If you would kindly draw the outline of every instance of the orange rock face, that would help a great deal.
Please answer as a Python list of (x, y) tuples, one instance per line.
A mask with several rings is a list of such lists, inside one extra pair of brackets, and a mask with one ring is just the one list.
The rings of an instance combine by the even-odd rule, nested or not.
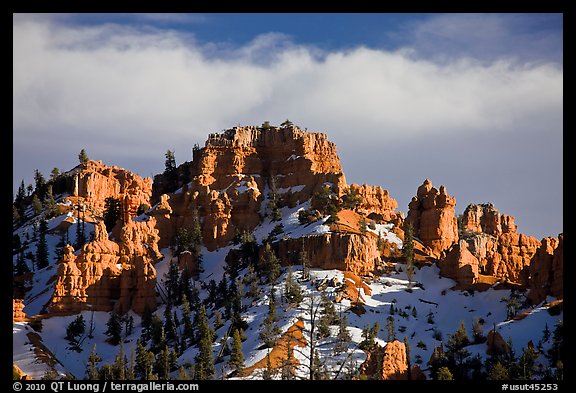
[(468, 249), (468, 244), (465, 240), (461, 240), (459, 243), (452, 247), (446, 258), (439, 263), (440, 270), (440, 274), (445, 277), (451, 278), (458, 282), (461, 285), (468, 285), (475, 284), (477, 281), (479, 273), (479, 261)]
[(560, 234), (558, 238), (559, 240), (558, 246), (554, 252), (553, 263), (552, 261), (553, 277), (551, 289), (551, 295), (556, 297), (559, 299), (563, 299), (563, 234)]
[(161, 256), (157, 247), (158, 237), (154, 217), (145, 222), (130, 221), (122, 227), (120, 243), (109, 240), (104, 223), (100, 221), (95, 227), (94, 240), (84, 245), (80, 254), (75, 256), (73, 247), (68, 245), (58, 267), (55, 286), (49, 309), (53, 313), (77, 312), (88, 309), (99, 311), (109, 311), (114, 310), (123, 313), (131, 309), (138, 313), (142, 313), (147, 305), (152, 310), (156, 308), (156, 272), (152, 264)]
[(427, 179), (418, 189), (416, 195), (409, 204), (409, 211), (405, 221), (406, 224), (410, 223), (414, 229), (414, 235), (420, 239), (426, 247), (430, 250), (430, 254), (434, 256), (440, 256), (442, 252), (450, 248), (458, 239), (458, 228), (454, 210), (456, 203), (455, 199), (447, 194), (444, 186), (441, 186), (439, 190), (433, 187), (431, 181)]
[(13, 299), (13, 322), (21, 322), (26, 320), (26, 315), (24, 311), (23, 312), (24, 307), (25, 307), (22, 299)]
[[(557, 285), (555, 274), (557, 269), (554, 269), (554, 259), (559, 257), (563, 252), (561, 249), (557, 252), (560, 243), (560, 239), (547, 237), (543, 239), (531, 262), (529, 269), (529, 284), (530, 290), (528, 297), (532, 304), (537, 304), (545, 300), (546, 296), (552, 293), (552, 287)], [(558, 294), (558, 288), (555, 286), (555, 296), (562, 295), (561, 290)]]
[[(263, 214), (269, 213), (263, 203), (273, 188), (277, 194), (279, 206), (293, 206), (308, 199), (326, 183), (332, 183), (334, 191), (338, 196), (346, 185), (345, 179), (334, 144), (328, 140), (325, 134), (305, 132), (293, 126), (265, 129), (250, 126), (231, 129), (219, 134), (211, 134), (206, 142), (205, 147), (194, 152), (194, 159), (190, 167), (192, 181), (177, 193), (172, 193), (169, 198), (163, 197), (161, 207), (163, 216), (167, 210), (166, 202), (171, 210), (169, 223), (159, 220), (161, 247), (171, 243), (178, 227), (188, 225), (192, 222), (193, 210), (197, 210), (201, 221), (204, 244), (208, 250), (213, 250), (229, 243), (238, 231), (254, 229), (261, 221)], [(380, 209), (387, 208), (386, 201), (380, 203)]]
[(284, 239), (272, 245), (283, 264), (299, 264), (298, 257), (303, 249), (306, 254), (309, 267), (328, 269), (335, 269), (352, 272), (357, 275), (365, 275), (372, 272), (380, 258), (380, 254), (378, 250), (376, 237), (350, 233), (329, 233), (320, 235), (311, 235), (295, 239)]
[(143, 179), (139, 176), (125, 169), (114, 166), (107, 166), (98, 161), (89, 160), (84, 167), (81, 167), (75, 175), (73, 189), (71, 193), (74, 197), (78, 197), (86, 207), (96, 215), (101, 215), (105, 205), (105, 199), (109, 197), (119, 198), (122, 202), (125, 222), (130, 218), (135, 217), (140, 204), (149, 205), (152, 191), (152, 178), (147, 178)]
[(398, 208), (398, 204), (396, 200), (390, 197), (388, 191), (378, 186), (370, 186), (365, 184), (361, 186), (356, 184), (351, 184), (350, 189), (352, 192), (362, 197), (362, 203), (354, 210), (357, 212), (371, 219), (382, 221), (392, 221), (397, 219), (398, 213), (394, 212)]
[[(406, 349), (405, 344), (396, 340), (386, 344), (385, 348), (378, 347), (367, 353), (367, 357), (364, 363), (360, 367), (360, 373), (376, 379), (376, 374), (380, 369), (381, 375), (377, 376), (383, 380), (408, 380), (408, 367), (406, 355)], [(376, 364), (381, 360), (382, 364)]]
[(491, 203), (486, 204), (472, 204), (468, 205), (463, 214), (461, 220), (461, 230), (464, 236), (465, 236), (477, 233), (484, 233), (496, 236), (503, 232), (500, 213)]

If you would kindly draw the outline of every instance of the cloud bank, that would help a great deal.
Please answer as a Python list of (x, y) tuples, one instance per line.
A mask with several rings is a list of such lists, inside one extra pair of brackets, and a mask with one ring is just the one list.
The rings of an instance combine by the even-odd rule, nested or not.
[[(191, 34), (145, 26), (106, 24), (94, 26), (75, 26), (48, 19), (14, 17), (13, 30), (14, 43), (13, 58), (14, 188), (22, 178), (31, 179), (35, 167), (47, 173), (55, 166), (65, 170), (75, 166), (80, 148), (86, 148), (90, 156), (148, 176), (162, 171), (165, 150), (175, 149), (177, 162), (190, 161), (193, 143), (203, 143), (207, 134), (240, 124), (260, 124), (267, 119), (276, 125), (288, 118), (307, 130), (325, 132), (337, 144), (349, 182), (372, 182), (387, 187), (403, 209), (421, 182), (435, 173), (451, 192), (460, 190), (459, 207), (478, 190), (469, 184), (481, 179), (481, 189), (493, 190), (496, 206), (506, 213), (522, 215), (519, 226), (529, 213), (517, 212), (519, 200), (505, 201), (510, 193), (536, 198), (526, 203), (533, 205), (542, 198), (542, 190), (530, 190), (525, 182), (546, 181), (556, 207), (540, 213), (540, 223), (546, 215), (554, 217), (554, 236), (561, 228), (563, 65), (551, 62), (524, 62), (502, 57), (489, 62), (466, 56), (440, 62), (424, 59), (416, 46), (392, 52), (364, 47), (328, 52), (291, 42), (289, 36), (267, 33), (240, 47), (198, 44)], [(523, 172), (538, 173), (542, 170), (553, 178), (533, 179)]]

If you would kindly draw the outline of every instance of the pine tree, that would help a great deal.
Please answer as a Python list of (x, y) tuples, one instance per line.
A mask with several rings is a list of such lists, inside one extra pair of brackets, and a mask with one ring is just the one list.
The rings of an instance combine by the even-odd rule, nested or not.
[(170, 303), (167, 303), (165, 308), (164, 315), (164, 329), (166, 336), (167, 341), (174, 343), (178, 341), (178, 337), (176, 329), (176, 326), (172, 312), (172, 307)]
[(490, 380), (506, 380), (510, 379), (510, 375), (509, 372), (505, 366), (499, 361), (497, 361), (492, 367), (489, 371), (488, 374), (487, 379)]
[(166, 300), (167, 304), (171, 305), (176, 304), (179, 298), (180, 282), (180, 274), (178, 264), (176, 261), (171, 261), (170, 263), (168, 272), (165, 275), (163, 280), (166, 291)]
[(268, 313), (266, 318), (264, 319), (261, 331), (259, 335), (259, 339), (263, 342), (265, 346), (269, 348), (273, 347), (280, 333), (280, 329), (276, 324), (278, 318), (276, 314), (276, 305), (275, 294), (272, 286), (268, 297), (269, 301), (268, 306)]
[(86, 165), (89, 159), (85, 149), (81, 149), (80, 153), (79, 153), (78, 157), (80, 164), (85, 165)]
[(84, 318), (82, 314), (80, 314), (67, 326), (66, 331), (66, 339), (73, 344), (78, 344), (78, 337), (83, 335), (85, 332), (85, 322)]
[(259, 264), (260, 270), (264, 275), (268, 283), (275, 283), (280, 273), (280, 263), (274, 251), (269, 243), (266, 243), (263, 256), (260, 260)]
[(190, 305), (186, 296), (184, 295), (182, 299), (182, 319), (184, 327), (183, 334), (183, 338), (187, 345), (182, 350), (188, 348), (188, 343), (194, 342), (194, 330), (191, 319), (191, 314)]
[(123, 344), (124, 343), (120, 342), (120, 347), (118, 353), (115, 358), (113, 365), (114, 379), (119, 380), (126, 380), (126, 361), (124, 351)]
[(121, 203), (119, 198), (115, 198), (111, 196), (106, 198), (105, 197), (104, 214), (104, 221), (107, 231), (110, 232), (116, 224), (117, 220), (121, 218)]
[(120, 316), (115, 312), (111, 312), (108, 322), (106, 323), (107, 329), (105, 333), (109, 338), (109, 342), (113, 345), (118, 345), (122, 339), (122, 321)]
[(403, 244), (402, 253), (406, 263), (406, 272), (409, 282), (408, 288), (410, 292), (413, 284), (413, 278), (415, 273), (414, 258), (414, 237), (412, 224), (408, 222), (406, 229), (405, 236)]
[(143, 342), (146, 342), (150, 340), (151, 336), (151, 329), (153, 313), (152, 312), (148, 305), (146, 304), (144, 308), (144, 309), (141, 320), (141, 338)]
[(244, 356), (242, 350), (242, 345), (241, 336), (239, 330), (235, 328), (234, 332), (233, 337), (231, 354), (228, 361), (228, 365), (232, 368), (237, 372), (241, 372), (244, 366)]
[(199, 338), (199, 353), (196, 360), (197, 366), (197, 378), (203, 380), (213, 379), (215, 373), (212, 349), (212, 345), (213, 337), (206, 314), (206, 310), (203, 304), (199, 312), (198, 324)]
[(293, 278), (291, 266), (288, 269), (287, 277), (285, 283), (285, 288), (284, 293), (286, 300), (289, 304), (294, 304), (298, 305), (303, 299), (303, 295), (299, 285), (295, 283)]
[(153, 372), (154, 358), (154, 354), (146, 349), (146, 348), (139, 339), (137, 343), (136, 355), (136, 359), (135, 370), (136, 376), (143, 380), (150, 380), (154, 378)]
[(407, 338), (405, 335), (404, 340), (405, 347), (407, 366), (407, 372), (408, 380), (410, 380), (412, 379), (411, 372), (411, 365), (410, 346)]
[(42, 173), (37, 169), (36, 168), (34, 177), (35, 181), (35, 188), (36, 196), (37, 194), (40, 199), (43, 199), (45, 194), (45, 190), (46, 182), (44, 177)]
[(39, 239), (37, 247), (36, 256), (37, 269), (42, 269), (48, 266), (49, 264), (48, 246), (46, 241), (47, 223), (44, 219), (40, 221), (39, 230), (40, 236), (39, 234)]
[(60, 172), (59, 168), (55, 167), (54, 167), (51, 172), (51, 180), (54, 181), (59, 175), (60, 177)]
[(44, 197), (43, 204), (44, 205), (46, 209), (46, 213), (48, 217), (53, 217), (56, 213), (56, 203), (53, 194), (53, 189), (51, 184), (49, 184), (46, 188), (46, 192)]
[(160, 379), (167, 380), (169, 379), (170, 367), (170, 353), (167, 345), (165, 345), (158, 353), (156, 357), (155, 368), (157, 374)]
[(102, 358), (97, 354), (96, 349), (96, 344), (94, 344), (91, 352), (88, 358), (86, 374), (88, 379), (91, 380), (96, 380), (99, 378), (99, 374), (97, 364), (102, 361)]
[(34, 195), (32, 199), (32, 207), (35, 215), (39, 215), (42, 211), (43, 210), (43, 206), (41, 201), (37, 194), (34, 194)]
[(439, 380), (453, 380), (454, 378), (449, 368), (444, 366), (445, 367), (440, 367), (438, 370), (436, 379)]
[(395, 333), (394, 318), (391, 316), (390, 315), (387, 319), (387, 330), (388, 334), (387, 341), (390, 342), (395, 340)]
[(265, 380), (271, 380), (275, 374), (276, 373), (272, 366), (271, 361), (270, 355), (270, 351), (268, 351), (266, 358), (266, 368), (263, 370), (262, 375), (262, 379)]
[(351, 340), (351, 336), (348, 330), (348, 323), (346, 315), (342, 315), (339, 319), (339, 329), (336, 337), (337, 341), (334, 349), (337, 354), (341, 353), (347, 350), (348, 344)]

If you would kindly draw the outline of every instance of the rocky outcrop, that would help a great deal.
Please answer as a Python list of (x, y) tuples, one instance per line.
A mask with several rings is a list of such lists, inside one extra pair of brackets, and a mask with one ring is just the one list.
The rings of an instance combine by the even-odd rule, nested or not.
[(16, 322), (21, 322), (26, 320), (26, 315), (24, 311), (23, 311), (25, 306), (22, 299), (13, 299), (13, 323)]
[(389, 222), (398, 219), (398, 213), (394, 211), (397, 209), (398, 205), (397, 201), (389, 196), (388, 191), (378, 186), (370, 186), (365, 184), (361, 186), (356, 184), (351, 184), (349, 188), (351, 192), (361, 197), (362, 201), (354, 210), (370, 219)]
[(359, 369), (360, 375), (364, 374), (370, 378), (386, 380), (408, 380), (408, 367), (406, 355), (406, 349), (405, 344), (396, 340), (386, 344), (384, 348), (377, 346), (367, 354), (367, 358), (362, 364)]
[(124, 218), (124, 223), (136, 216), (138, 209), (141, 205), (149, 205), (152, 192), (152, 178), (143, 178), (125, 169), (114, 166), (108, 166), (99, 161), (88, 160), (86, 164), (80, 167), (74, 175), (74, 184), (69, 192), (73, 196), (69, 199), (78, 204), (78, 198), (82, 204), (96, 215), (102, 214), (105, 204), (105, 199), (111, 197), (119, 199), (122, 203)]
[(376, 237), (350, 233), (327, 233), (319, 235), (310, 235), (294, 239), (284, 239), (272, 244), (273, 248), (284, 265), (294, 265), (302, 263), (299, 260), (302, 250), (306, 255), (309, 267), (328, 269), (336, 269), (344, 271), (349, 271), (360, 276), (373, 272), (376, 264), (380, 259), (380, 253), (378, 249)]
[(558, 238), (558, 246), (554, 252), (554, 256), (552, 262), (553, 276), (551, 288), (551, 295), (556, 297), (559, 299), (563, 299), (563, 238), (563, 234), (560, 234)]
[(506, 280), (523, 284), (527, 284), (527, 271), (532, 258), (540, 246), (540, 241), (534, 237), (516, 233), (504, 233), (498, 237), (496, 249), (495, 253), (488, 258), (486, 265), (486, 274)]
[(439, 262), (440, 272), (441, 275), (455, 280), (462, 286), (466, 286), (474, 284), (477, 282), (479, 274), (479, 260), (468, 250), (468, 243), (464, 240), (460, 240), (457, 244), (452, 247), (446, 258)]
[(499, 332), (494, 332), (496, 331), (492, 330), (488, 332), (486, 344), (487, 346), (486, 353), (492, 355), (502, 354), (506, 353), (508, 349), (508, 346), (506, 342)]
[(441, 186), (439, 190), (433, 187), (431, 181), (426, 179), (422, 185), (418, 188), (416, 195), (409, 204), (409, 210), (404, 224), (411, 224), (414, 229), (414, 235), (420, 239), (429, 250), (431, 255), (436, 256), (440, 256), (442, 252), (448, 250), (458, 239), (458, 231), (457, 220), (454, 214), (455, 198), (448, 195), (444, 186)]
[[(558, 292), (558, 282), (555, 276), (561, 277), (561, 273), (558, 275), (556, 269), (562, 271), (562, 264), (557, 261), (555, 267), (554, 260), (560, 258), (563, 253), (562, 249), (559, 250), (560, 239), (563, 239), (562, 234), (559, 239), (549, 237), (542, 239), (541, 245), (536, 252), (529, 267), (529, 292), (528, 297), (532, 304), (538, 304), (545, 300), (546, 296), (553, 293), (557, 297), (562, 295), (562, 291)], [(554, 285), (554, 291), (552, 289)]]
[[(459, 219), (459, 227), (462, 241), (467, 243), (469, 252), (479, 261), (479, 268), (478, 273), (494, 277), (501, 280), (524, 285), (528, 285), (530, 273), (529, 268), (535, 255), (542, 243), (534, 237), (516, 233), (517, 227), (512, 216), (501, 214), (493, 205), (489, 204), (470, 204)], [(453, 260), (461, 257), (457, 255), (458, 249), (451, 250)]]
[[(169, 197), (162, 197), (160, 207), (161, 213), (152, 212), (156, 217), (168, 211), (166, 204), (171, 208), (169, 225), (159, 219), (161, 247), (171, 243), (177, 228), (191, 224), (195, 210), (200, 218), (204, 243), (208, 250), (213, 250), (229, 243), (238, 232), (254, 229), (261, 221), (264, 214), (270, 214), (268, 206), (263, 206), (263, 201), (275, 194), (278, 206), (292, 206), (307, 200), (327, 183), (331, 184), (336, 195), (340, 195), (346, 185), (345, 179), (334, 144), (328, 140), (325, 134), (305, 132), (294, 126), (289, 125), (282, 128), (236, 127), (219, 134), (210, 134), (204, 148), (195, 148), (193, 160), (190, 166), (191, 181)], [(385, 199), (380, 202), (379, 209), (386, 209), (391, 202)]]
[(131, 309), (138, 313), (142, 313), (146, 307), (156, 309), (156, 272), (152, 264), (162, 256), (157, 248), (158, 238), (154, 217), (148, 220), (143, 222), (128, 221), (122, 228), (119, 242), (109, 240), (104, 223), (100, 221), (95, 227), (94, 240), (84, 245), (79, 255), (74, 255), (73, 246), (67, 245), (57, 271), (54, 292), (48, 309), (52, 313), (67, 313), (90, 309), (97, 311), (109, 311), (114, 310), (123, 313)]

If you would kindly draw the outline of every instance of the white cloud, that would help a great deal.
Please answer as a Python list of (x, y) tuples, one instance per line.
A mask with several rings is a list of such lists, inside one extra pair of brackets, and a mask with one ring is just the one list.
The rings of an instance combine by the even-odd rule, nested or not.
[[(133, 170), (145, 176), (162, 171), (164, 151), (175, 148), (179, 161), (189, 160), (189, 147), (205, 140), (205, 134), (240, 124), (260, 124), (265, 119), (278, 124), (287, 118), (312, 131), (328, 132), (341, 149), (363, 145), (373, 153), (377, 147), (434, 136), (448, 140), (453, 136), (485, 134), (488, 139), (503, 133), (516, 133), (544, 131), (562, 135), (563, 68), (555, 63), (522, 63), (505, 59), (484, 64), (466, 57), (440, 63), (426, 60), (407, 50), (392, 52), (363, 48), (323, 53), (315, 48), (293, 44), (285, 35), (264, 34), (241, 48), (222, 48), (198, 47), (192, 36), (173, 31), (106, 24), (88, 27), (60, 24), (53, 18), (44, 22), (38, 18), (13, 18), (13, 86), (14, 158), (16, 187), (22, 177), (30, 178), (34, 168), (68, 167), (69, 160), (62, 164), (62, 154), (75, 157), (81, 147), (87, 147), (90, 155)], [(51, 151), (47, 150), (46, 138), (51, 139)]]

